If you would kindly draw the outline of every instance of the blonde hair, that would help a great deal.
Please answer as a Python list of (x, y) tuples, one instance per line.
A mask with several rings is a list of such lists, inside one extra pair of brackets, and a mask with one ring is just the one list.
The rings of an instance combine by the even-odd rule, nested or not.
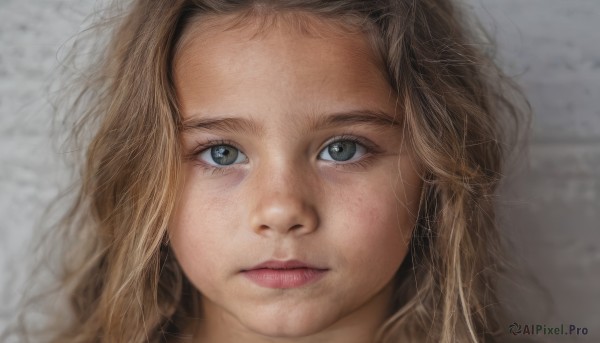
[(494, 195), (500, 179), (506, 150), (505, 117), (517, 120), (521, 112), (509, 95), (517, 89), (493, 62), (490, 41), (476, 25), (464, 25), (468, 18), (449, 0), (383, 0), (363, 1), (341, 0), (324, 1), (310, 0), (143, 0), (133, 1), (123, 15), (110, 20), (118, 22), (105, 51), (92, 61), (81, 91), (72, 107), (75, 114), (84, 109), (73, 130), (74, 144), (80, 147), (88, 132), (93, 135), (87, 149), (78, 192), (71, 208), (58, 225), (63, 238), (71, 242), (61, 284), (68, 292), (73, 314), (72, 320), (56, 334), (51, 342), (166, 342), (183, 333), (186, 318), (197, 317), (200, 294), (186, 279), (165, 243), (167, 227), (181, 184), (180, 120), (170, 67), (180, 38), (190, 21), (232, 13), (242, 22), (291, 13), (316, 17), (343, 27), (357, 28), (367, 33), (391, 87), (397, 92), (399, 109), (403, 114), (408, 143), (426, 172), (418, 219), (409, 254), (397, 274), (393, 311), (373, 341), (380, 342), (494, 342), (499, 333), (495, 280), (499, 268), (500, 244), (494, 216)]

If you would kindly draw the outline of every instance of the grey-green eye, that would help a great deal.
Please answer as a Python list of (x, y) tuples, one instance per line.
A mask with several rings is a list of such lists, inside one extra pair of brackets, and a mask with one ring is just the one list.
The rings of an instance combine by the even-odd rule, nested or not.
[(201, 153), (199, 157), (209, 164), (215, 166), (223, 166), (230, 165), (236, 163), (243, 162), (246, 158), (246, 156), (236, 148), (229, 145), (215, 145)]
[(328, 145), (319, 155), (320, 159), (339, 162), (344, 162), (349, 160), (353, 158), (357, 153), (361, 156), (366, 153), (366, 148), (360, 144), (351, 140), (338, 140)]

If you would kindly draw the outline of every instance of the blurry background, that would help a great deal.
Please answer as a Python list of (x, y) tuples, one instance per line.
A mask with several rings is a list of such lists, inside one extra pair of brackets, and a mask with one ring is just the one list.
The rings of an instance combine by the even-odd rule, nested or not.
[[(519, 164), (509, 173), (500, 206), (502, 231), (510, 243), (510, 251), (520, 271), (509, 275), (503, 283), (504, 300), (511, 312), (509, 324), (575, 325), (588, 330), (587, 336), (529, 336), (538, 342), (600, 342), (600, 36), (600, 0), (469, 0), (465, 4), (474, 9), (499, 43), (500, 62), (524, 89), (534, 109), (533, 132), (528, 149), (528, 161)], [(88, 17), (100, 5), (92, 0), (0, 0), (0, 332), (12, 316), (26, 280), (32, 238), (39, 236), (40, 217), (45, 207), (65, 184), (69, 175), (50, 139), (52, 83), (59, 62)]]

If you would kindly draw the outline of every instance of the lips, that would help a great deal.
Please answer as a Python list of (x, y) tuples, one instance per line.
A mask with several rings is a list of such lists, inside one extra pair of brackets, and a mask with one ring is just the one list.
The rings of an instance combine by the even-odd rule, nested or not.
[(249, 269), (242, 270), (242, 275), (254, 283), (262, 287), (271, 288), (278, 288), (280, 289), (302, 287), (314, 283), (323, 278), (328, 272), (328, 268), (321, 268), (298, 260), (280, 261), (272, 260), (257, 265)]
[(244, 271), (262, 269), (289, 270), (287, 269), (302, 269), (300, 268), (308, 269), (321, 270), (325, 270), (328, 268), (322, 268), (297, 260), (279, 261), (275, 260), (271, 260), (259, 264), (248, 269), (242, 270)]

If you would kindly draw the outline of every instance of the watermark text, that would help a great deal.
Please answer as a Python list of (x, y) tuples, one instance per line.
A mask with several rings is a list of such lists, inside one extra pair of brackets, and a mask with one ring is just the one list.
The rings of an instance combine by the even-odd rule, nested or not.
[(567, 335), (584, 336), (588, 334), (589, 330), (585, 327), (580, 327), (576, 325), (572, 324), (562, 324), (555, 326), (551, 326), (543, 324), (525, 324), (514, 322), (508, 326), (509, 334), (516, 335)]

